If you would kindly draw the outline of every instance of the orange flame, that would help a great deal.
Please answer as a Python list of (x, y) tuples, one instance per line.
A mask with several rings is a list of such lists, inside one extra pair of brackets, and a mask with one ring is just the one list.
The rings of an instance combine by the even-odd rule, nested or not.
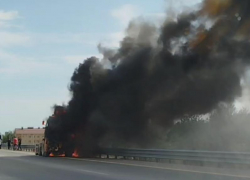
[(50, 152), (49, 157), (65, 157), (65, 154), (63, 153), (64, 154), (54, 155), (52, 152), (51, 154)]
[(72, 157), (76, 157), (75, 158), (79, 157), (79, 155), (76, 149), (72, 155)]
[(59, 155), (57, 156), (59, 157), (65, 157), (65, 154), (61, 154)]

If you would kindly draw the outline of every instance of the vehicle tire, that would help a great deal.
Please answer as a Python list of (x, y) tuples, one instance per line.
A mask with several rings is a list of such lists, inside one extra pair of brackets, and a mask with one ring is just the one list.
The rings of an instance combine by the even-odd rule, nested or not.
[(74, 154), (68, 151), (65, 152), (65, 157), (72, 157), (72, 154)]
[(51, 153), (47, 152), (43, 152), (43, 157), (49, 157), (49, 154)]
[(40, 146), (39, 149), (39, 156), (42, 156), (42, 150)]
[(46, 157), (49, 157), (50, 153), (48, 152), (46, 152)]

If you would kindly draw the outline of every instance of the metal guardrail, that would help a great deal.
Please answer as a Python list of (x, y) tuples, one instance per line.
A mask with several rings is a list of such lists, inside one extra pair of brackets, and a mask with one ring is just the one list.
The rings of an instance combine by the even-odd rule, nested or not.
[(170, 163), (173, 159), (173, 161), (178, 160), (182, 161), (184, 164), (190, 162), (195, 162), (200, 164), (201, 165), (206, 163), (227, 164), (235, 164), (250, 165), (250, 153), (244, 152), (232, 152), (210, 151), (204, 151), (182, 150), (172, 150), (150, 149), (115, 149), (107, 148), (105, 149), (100, 149), (100, 151), (99, 155), (106, 155), (107, 157), (108, 158), (112, 156), (115, 158), (119, 157), (126, 158), (128, 157), (132, 159), (144, 160), (148, 160), (148, 159), (156, 161), (167, 160), (169, 160)]
[[(21, 145), (22, 151), (34, 152), (35, 148), (35, 145)], [(8, 149), (7, 143), (3, 143), (2, 146), (3, 149)], [(13, 150), (13, 146), (12, 147), (11, 145), (10, 150)]]
[[(157, 162), (163, 160), (168, 160), (169, 162), (181, 160), (184, 164), (190, 162), (195, 162), (201, 165), (208, 163), (225, 164), (246, 165), (250, 167), (250, 153), (246, 152), (234, 152), (212, 151), (208, 151), (186, 150), (174, 150), (152, 149), (126, 149), (106, 148), (102, 148), (95, 154), (100, 157), (105, 156), (108, 158), (129, 158), (135, 160), (149, 160)], [(22, 145), (22, 150), (26, 151), (35, 152), (35, 145)], [(7, 149), (7, 144), (3, 142), (2, 147), (3, 149)]]

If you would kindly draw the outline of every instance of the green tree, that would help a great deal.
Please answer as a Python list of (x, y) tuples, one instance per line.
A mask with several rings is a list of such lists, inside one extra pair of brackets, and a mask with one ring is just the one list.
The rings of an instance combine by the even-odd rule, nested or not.
[(14, 133), (11, 131), (7, 131), (9, 132), (5, 132), (5, 134), (3, 136), (3, 143), (5, 143), (9, 140), (8, 139), (12, 140), (14, 137)]

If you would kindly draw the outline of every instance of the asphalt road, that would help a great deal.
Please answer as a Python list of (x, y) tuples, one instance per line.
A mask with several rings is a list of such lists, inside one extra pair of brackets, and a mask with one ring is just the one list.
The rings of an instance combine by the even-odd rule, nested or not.
[(24, 152), (17, 152), (5, 150), (0, 150), (0, 180), (69, 180), (123, 180), (176, 180), (223, 180), (250, 179), (249, 170), (223, 169), (219, 169), (217, 168), (211, 169), (199, 167), (193, 167), (178, 165), (169, 165), (162, 163), (155, 163), (134, 161), (120, 160), (82, 159), (60, 158), (47, 158), (36, 156), (32, 154)]

